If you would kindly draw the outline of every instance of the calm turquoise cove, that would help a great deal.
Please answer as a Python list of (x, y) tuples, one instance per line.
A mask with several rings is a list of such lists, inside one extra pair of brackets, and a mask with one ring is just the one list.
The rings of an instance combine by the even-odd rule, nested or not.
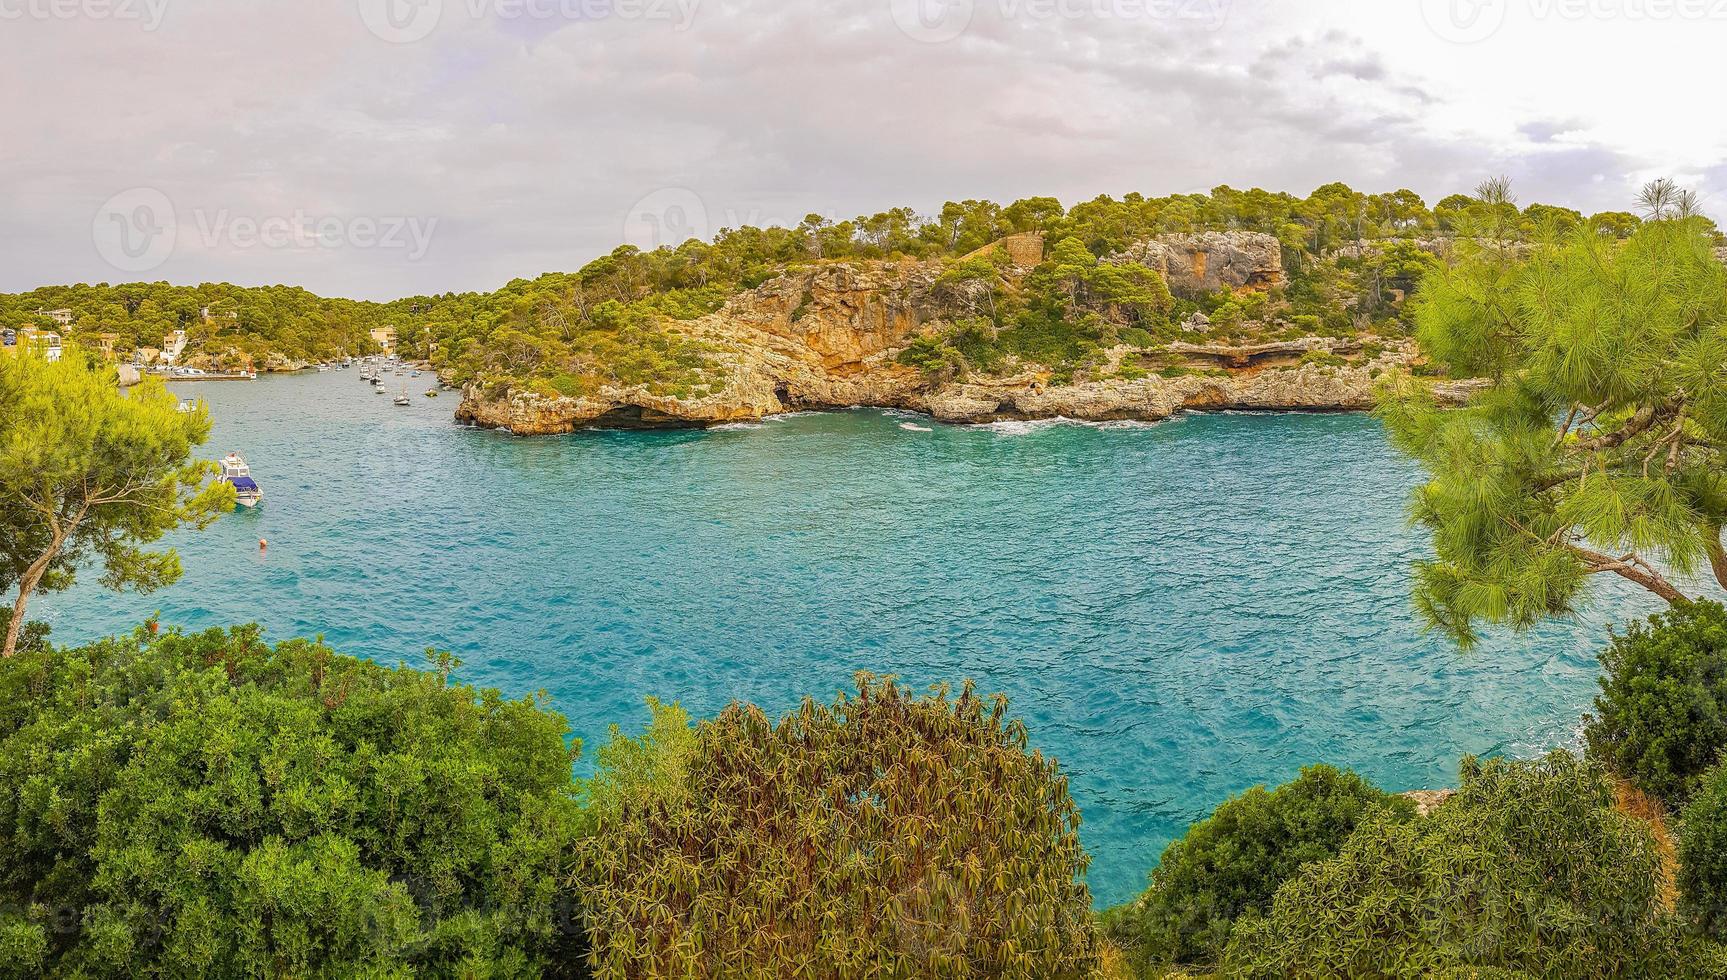
[(1518, 638), (1498, 635), (1467, 656), (1422, 631), (1409, 603), (1408, 567), (1427, 547), (1403, 516), (1419, 471), (1390, 448), (1375, 420), (1359, 415), (1201, 415), (1156, 425), (1033, 423), (954, 428), (877, 410), (802, 415), (702, 432), (600, 432), (528, 440), (453, 424), (451, 396), (395, 407), (348, 371), (180, 387), (182, 396), (206, 398), (216, 421), (207, 456), (242, 451), (266, 494), (263, 506), (175, 538), (186, 576), (157, 595), (111, 595), (89, 582), (38, 604), (62, 644), (130, 629), (158, 608), (165, 622), (196, 629), (256, 620), (275, 638), (319, 634), (345, 653), (420, 663), (427, 646), (458, 652), (464, 680), (517, 695), (545, 689), (591, 750), (612, 725), (639, 726), (644, 695), (678, 700), (699, 716), (740, 698), (777, 710), (848, 687), (856, 670), (892, 673), (919, 684), (966, 679), (1008, 694), (1040, 750), (1061, 760), (1084, 813), (1092, 892), (1100, 907), (1136, 894), (1164, 844), (1234, 791), (1285, 780), (1313, 760), (1351, 766), (1391, 790), (1451, 785), (1459, 752), (1526, 754), (1572, 741), (1594, 690), (1594, 654), (1607, 624), (1655, 611), (1654, 599), (1600, 581), (1584, 615)]

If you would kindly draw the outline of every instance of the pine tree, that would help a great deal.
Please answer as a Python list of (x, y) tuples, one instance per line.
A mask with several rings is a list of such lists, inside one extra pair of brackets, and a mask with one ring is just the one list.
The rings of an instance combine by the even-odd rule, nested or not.
[(1589, 576), (1611, 572), (1675, 604), (1689, 598), (1674, 581), (1706, 566), (1727, 589), (1727, 558), (1720, 538), (1727, 511), (1727, 269), (1713, 257), (1712, 223), (1696, 214), (1694, 199), (1661, 181), (1644, 191), (1646, 221), (1624, 242), (1587, 225), (1514, 245), (1506, 218), (1517, 213), (1504, 182), (1491, 182), (1480, 191), (1454, 261), (1430, 274), (1416, 300), (1417, 333), (1428, 356), (1455, 377), (1486, 377), (1494, 383), (1460, 411), (1441, 411), (1426, 386), (1408, 375), (1390, 379), (1380, 408), (1395, 445), (1422, 462), (1432, 477), (1415, 495), (1411, 516), (1432, 532), (1436, 557), (1416, 565), (1416, 603), (1428, 620), (1466, 646), (1475, 641), (1478, 620), (1526, 628), (1545, 617), (1571, 611)]

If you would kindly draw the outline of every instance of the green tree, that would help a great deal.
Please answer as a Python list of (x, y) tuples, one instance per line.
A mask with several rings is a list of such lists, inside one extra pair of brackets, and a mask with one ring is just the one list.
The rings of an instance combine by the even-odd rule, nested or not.
[(1420, 821), (1370, 820), (1355, 831), (1336, 858), (1307, 866), (1278, 890), (1268, 917), (1238, 925), (1225, 959), (1228, 975), (1254, 977), (1322, 976), (1425, 977), (1460, 969), (1505, 970), (1550, 977), (1682, 976), (1698, 965), (1695, 952), (1677, 943), (1675, 924), (1661, 902), (1657, 841), (1647, 824), (1614, 809), (1611, 786), (1601, 771), (1563, 752), (1538, 761), (1463, 760), (1458, 794)]
[(693, 744), (659, 713), (648, 737), (609, 756), (596, 784), (614, 809), (585, 847), (584, 878), (597, 976), (969, 976), (1080, 977), (1090, 975), (1098, 955), (1077, 831), (1079, 816), (1057, 764), (1028, 749), (1024, 726), (1008, 719), (1005, 698), (981, 699), (968, 684), (955, 698), (946, 689), (920, 699), (890, 680), (859, 675), (857, 693), (826, 705), (809, 700), (777, 723), (752, 706), (735, 705), (694, 729)]
[(1727, 743), (1727, 610), (1717, 603), (1701, 601), (1677, 605), (1664, 614), (1650, 617), (1648, 624), (1632, 623), (1626, 634), (1614, 636), (1600, 658), (1605, 674), (1599, 679), (1600, 691), (1584, 732), (1589, 752), (1639, 788), (1675, 808), (1684, 803), (1705, 773), (1717, 764)]
[[(1431, 480), (1416, 493), (1412, 515), (1432, 532), (1436, 558), (1417, 564), (1416, 603), (1433, 626), (1469, 645), (1481, 620), (1526, 629), (1544, 617), (1571, 611), (1588, 575), (1616, 574), (1674, 603), (1688, 598), (1668, 576), (1707, 566), (1727, 588), (1727, 559), (1720, 536), (1727, 519), (1727, 370), (1727, 276), (1700, 224), (1666, 203), (1623, 244), (1585, 229), (1523, 249), (1492, 241), (1459, 244), (1460, 259), (1429, 274), (1415, 301), (1418, 338), (1433, 360), (1456, 377), (1488, 377), (1494, 384), (1459, 412), (1440, 411), (1426, 386), (1402, 375), (1386, 386), (1380, 411), (1396, 446), (1425, 464)], [(1483, 223), (1495, 223), (1500, 208), (1489, 200)]]
[(184, 525), (203, 526), (234, 502), (232, 487), (204, 480), (215, 468), (191, 456), (211, 430), (206, 411), (178, 412), (178, 399), (153, 381), (122, 393), (115, 374), (72, 348), (57, 363), (29, 355), (0, 357), (0, 517), (6, 520), (4, 551), (0, 551), (0, 586), (17, 591), (0, 657), (11, 657), (16, 651), (31, 596), (68, 587), (82, 564), (101, 562), (108, 587), (150, 590), (175, 581), (181, 570), (174, 551), (150, 552), (141, 547)]
[(1354, 773), (1321, 765), (1304, 769), (1299, 778), (1269, 791), (1261, 785), (1229, 800), (1165, 850), (1143, 896), (1106, 914), (1108, 934), (1130, 948), (1145, 967), (1174, 963), (1209, 965), (1219, 962), (1237, 919), (1266, 913), (1279, 886), (1308, 863), (1334, 857), (1358, 824), (1375, 815), (1391, 820), (1412, 819), (1415, 809), (1409, 801), (1383, 793)]
[(581, 825), (563, 719), (533, 698), (515, 701), (450, 682), (454, 658), (441, 657), (432, 671), (392, 668), (336, 654), (322, 644), (296, 639), (271, 648), (249, 627), (190, 636), (137, 634), (76, 649), (24, 651), (0, 668), (0, 976), (536, 977), (571, 973), (585, 952), (575, 896), (567, 890), (567, 863)]

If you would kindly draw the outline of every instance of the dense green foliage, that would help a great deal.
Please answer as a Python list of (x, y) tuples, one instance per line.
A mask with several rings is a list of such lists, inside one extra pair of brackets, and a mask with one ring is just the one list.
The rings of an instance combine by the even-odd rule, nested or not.
[(1355, 774), (1325, 766), (1305, 768), (1299, 778), (1268, 792), (1262, 785), (1224, 803), (1165, 850), (1143, 897), (1106, 914), (1107, 935), (1129, 949), (1143, 966), (1174, 963), (1209, 964), (1219, 963), (1236, 920), (1266, 913), (1279, 886), (1305, 864), (1334, 857), (1359, 823), (1372, 816), (1394, 821), (1411, 818), (1415, 808), (1408, 801), (1385, 794)]
[(146, 640), (143, 634), (74, 650), (32, 650), (0, 667), (0, 975), (87, 977), (176, 976), (534, 976), (581, 960), (580, 929), (566, 885), (566, 863), (580, 823), (564, 720), (532, 699), (518, 701), (448, 683), (449, 658), (431, 672), (387, 668), (335, 654), (317, 642), (291, 641), (271, 649), (249, 628)]
[[(578, 394), (600, 385), (655, 383), (664, 391), (701, 393), (717, 373), (710, 359), (681, 340), (675, 323), (718, 310), (728, 297), (798, 267), (824, 262), (911, 259), (949, 263), (941, 282), (947, 333), (922, 342), (903, 360), (931, 373), (990, 372), (1012, 358), (1053, 368), (1060, 382), (1094, 366), (1102, 349), (1121, 341), (1149, 346), (1172, 337), (1175, 323), (1199, 310), (1228, 329), (1250, 325), (1276, 312), (1313, 328), (1345, 333), (1365, 327), (1400, 333), (1393, 290), (1411, 290), (1433, 257), (1413, 243), (1423, 236), (1446, 233), (1449, 225), (1410, 191), (1370, 196), (1333, 183), (1307, 196), (1220, 187), (1206, 195), (1100, 197), (1067, 209), (1051, 197), (1028, 198), (1006, 206), (986, 201), (949, 202), (929, 218), (904, 207), (837, 223), (813, 214), (797, 227), (723, 229), (710, 243), (695, 240), (646, 252), (625, 245), (573, 272), (514, 281), (496, 293), (417, 297), (391, 306), (412, 311), (422, 328), (402, 333), (409, 351), (424, 353), (460, 380)], [(1291, 283), (1276, 300), (1219, 294), (1173, 300), (1155, 273), (1097, 261), (1152, 235), (1212, 230), (1274, 234), (1282, 244)], [(1018, 276), (976, 250), (1019, 232), (1042, 232), (1051, 246), (1048, 260), (1029, 277)], [(633, 368), (613, 368), (620, 322), (659, 349)], [(1402, 244), (1338, 258), (1331, 253), (1354, 242), (1400, 238)], [(538, 338), (538, 349), (524, 359), (499, 353), (501, 336), (519, 353), (523, 336)]]
[(50, 286), (19, 294), (0, 294), (0, 326), (34, 326), (65, 331), (45, 313), (65, 309), (72, 314), (71, 340), (104, 333), (116, 334), (115, 349), (123, 354), (142, 348), (162, 348), (165, 336), (176, 329), (188, 332), (187, 358), (204, 353), (236, 366), (248, 359), (260, 366), (273, 354), (293, 360), (307, 361), (368, 353), (376, 348), (368, 333), (374, 327), (410, 328), (414, 319), (405, 311), (380, 304), (319, 297), (301, 288), (285, 286), (241, 287), (225, 283), (184, 286), (156, 282)]
[(1679, 868), (1677, 883), (1680, 893), (1679, 910), (1693, 928), (1715, 939), (1727, 939), (1727, 765), (1713, 769), (1700, 782), (1700, 788), (1683, 811), (1678, 844)]
[(1626, 634), (1615, 636), (1600, 658), (1606, 673), (1599, 681), (1601, 689), (1585, 731), (1589, 752), (1643, 791), (1675, 807), (1683, 803), (1706, 772), (1717, 764), (1727, 743), (1727, 610), (1715, 602), (1681, 604), (1643, 624), (1633, 623)]
[[(1148, 343), (1197, 309), (1222, 328), (1345, 333), (1368, 327), (1382, 333), (1402, 332), (1400, 295), (1414, 289), (1435, 259), (1422, 243), (1464, 232), (1475, 200), (1457, 195), (1430, 208), (1410, 190), (1368, 195), (1335, 182), (1306, 195), (1219, 187), (1207, 194), (1102, 196), (1067, 208), (1051, 197), (1032, 197), (1006, 205), (976, 200), (949, 202), (928, 217), (904, 207), (838, 222), (812, 215), (796, 227), (722, 229), (711, 241), (694, 240), (649, 251), (624, 245), (574, 271), (516, 280), (493, 292), (416, 296), (384, 304), (321, 298), (294, 287), (143, 283), (55, 286), (0, 297), (0, 325), (54, 326), (47, 311), (71, 310), (73, 336), (111, 332), (121, 353), (158, 345), (171, 329), (189, 332), (188, 358), (206, 355), (222, 363), (317, 360), (372, 351), (371, 328), (393, 327), (405, 353), (430, 359), (458, 380), (577, 396), (604, 385), (648, 387), (656, 393), (700, 398), (722, 372), (710, 351), (681, 332), (676, 324), (718, 310), (727, 298), (800, 266), (830, 261), (945, 260), (952, 264), (957, 292), (947, 322), (982, 321), (935, 342), (940, 350), (918, 364), (937, 370), (987, 370), (1010, 357), (1046, 364), (1064, 375), (1084, 370), (1098, 349), (1118, 341)], [(1270, 303), (1223, 293), (1183, 298), (1165, 309), (1154, 284), (1091, 282), (1092, 302), (1075, 302), (1074, 291), (1051, 291), (1052, 281), (1076, 282), (1072, 270), (1158, 234), (1247, 230), (1277, 237), (1291, 281)], [(1042, 232), (1052, 246), (1068, 242), (1091, 257), (1054, 256), (1041, 281), (1022, 291), (983, 260), (964, 258), (1005, 235)], [(1616, 212), (1586, 219), (1575, 211), (1541, 205), (1498, 211), (1504, 233), (1527, 239), (1551, 228), (1584, 228), (1606, 237), (1626, 238), (1640, 223), (1635, 216)], [(1106, 267), (1086, 278), (1141, 277)], [(1146, 336), (1121, 330), (1154, 327)]]
[(1241, 923), (1231, 939), (1227, 959), (1230, 970), (1249, 976), (1351, 976), (1424, 977), (1459, 968), (1511, 970), (1534, 976), (1578, 977), (1711, 975), (1701, 960), (1709, 951), (1676, 943), (1676, 927), (1660, 901), (1658, 847), (1649, 826), (1615, 809), (1611, 786), (1601, 771), (1562, 752), (1537, 761), (1464, 761), (1457, 796), (1417, 822), (1371, 819), (1354, 833), (1336, 858), (1305, 867), (1279, 890), (1267, 918)]
[(1007, 719), (1005, 699), (982, 700), (970, 689), (918, 699), (892, 681), (860, 675), (857, 693), (826, 705), (809, 700), (776, 724), (755, 707), (736, 705), (684, 735), (679, 717), (660, 708), (649, 736), (622, 746), (600, 773), (608, 808), (583, 859), (595, 974), (605, 977), (961, 976), (1084, 977), (1095, 967), (1098, 951), (1083, 874), (1087, 860), (1077, 838), (1079, 815), (1056, 764), (1027, 749), (1024, 727)]
[(1388, 386), (1382, 411), (1395, 445), (1423, 463), (1432, 479), (1416, 493), (1412, 515), (1432, 532), (1436, 558), (1417, 564), (1416, 603), (1432, 625), (1468, 645), (1481, 621), (1527, 628), (1547, 616), (1570, 612), (1590, 574), (1615, 573), (1675, 603), (1686, 596), (1666, 575), (1707, 567), (1727, 587), (1721, 531), (1727, 520), (1727, 372), (1727, 268), (1713, 256), (1714, 229), (1662, 183), (1645, 192), (1652, 218), (1621, 243), (1585, 227), (1514, 247), (1505, 217), (1509, 197), (1502, 185), (1484, 188), (1473, 239), (1459, 245), (1460, 259), (1428, 276), (1416, 300), (1417, 333), (1425, 351), (1454, 376), (1485, 376), (1495, 383), (1460, 412), (1441, 411), (1424, 385), (1406, 377)]
[(0, 355), (0, 589), (15, 593), (0, 657), (13, 655), (33, 593), (67, 589), (80, 568), (99, 563), (108, 587), (150, 590), (178, 579), (181, 565), (174, 551), (151, 552), (143, 548), (183, 525), (202, 526), (233, 504), (232, 487), (204, 480), (215, 468), (191, 455), (209, 436), (210, 422), (206, 411), (180, 412), (178, 399), (154, 381), (128, 393), (120, 391), (115, 373), (72, 347), (55, 363), (25, 352)]

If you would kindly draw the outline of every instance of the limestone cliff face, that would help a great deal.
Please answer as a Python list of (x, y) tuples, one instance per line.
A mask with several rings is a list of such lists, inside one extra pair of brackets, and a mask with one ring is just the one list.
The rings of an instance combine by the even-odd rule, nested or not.
[[(718, 377), (713, 394), (698, 399), (656, 394), (643, 387), (606, 389), (587, 397), (551, 397), (524, 391), (497, 397), (472, 386), (464, 392), (457, 419), (523, 434), (561, 433), (589, 427), (696, 427), (755, 419), (789, 410), (873, 406), (916, 410), (953, 423), (1064, 416), (1079, 420), (1161, 419), (1188, 409), (1357, 410), (1371, 407), (1376, 375), (1413, 362), (1417, 352), (1408, 341), (1381, 341), (1367, 358), (1362, 339), (1309, 338), (1248, 347), (1173, 345), (1168, 349), (1202, 372), (1167, 378), (1119, 369), (1138, 353), (1126, 347), (1112, 351), (1102, 380), (1052, 386), (1048, 373), (1031, 366), (1012, 376), (942, 380), (898, 363), (897, 356), (917, 335), (953, 317), (965, 297), (948, 296), (936, 284), (941, 264), (908, 261), (835, 263), (795, 269), (734, 298), (720, 311), (676, 327), (707, 346)], [(1191, 280), (1246, 288), (1282, 279), (1279, 251), (1269, 236), (1188, 236), (1134, 253), (1139, 256), (1190, 257), (1202, 246), (1220, 259)], [(1347, 364), (1302, 361), (1309, 351), (1347, 356)]]
[(1162, 274), (1176, 295), (1190, 298), (1200, 293), (1243, 288), (1267, 289), (1285, 285), (1281, 245), (1275, 237), (1260, 233), (1232, 232), (1208, 232), (1197, 234), (1168, 234), (1135, 244), (1104, 261), (1141, 264)]

